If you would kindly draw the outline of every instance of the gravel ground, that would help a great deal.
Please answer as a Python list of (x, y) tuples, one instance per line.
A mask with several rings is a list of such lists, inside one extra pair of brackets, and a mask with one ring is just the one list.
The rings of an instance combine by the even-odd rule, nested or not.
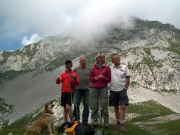
[(129, 88), (128, 91), (129, 98), (131, 103), (135, 103), (149, 100), (153, 100), (170, 109), (174, 111), (175, 112), (180, 113), (180, 93), (173, 94), (169, 94), (165, 93), (164, 94), (157, 92), (155, 92), (151, 90), (140, 87), (136, 87), (138, 88)]

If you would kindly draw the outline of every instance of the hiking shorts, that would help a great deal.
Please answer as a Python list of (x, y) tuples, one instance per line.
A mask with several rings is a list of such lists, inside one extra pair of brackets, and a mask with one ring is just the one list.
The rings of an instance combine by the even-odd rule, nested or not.
[(65, 108), (66, 104), (67, 104), (71, 106), (71, 105), (73, 101), (74, 93), (73, 92), (67, 93), (68, 92), (65, 92), (61, 93), (61, 106), (64, 106)]
[(124, 89), (120, 91), (115, 92), (117, 91), (112, 91), (110, 90), (109, 105), (109, 106), (113, 106), (126, 105), (126, 106), (129, 105), (129, 99), (127, 95), (127, 91), (128, 90)]

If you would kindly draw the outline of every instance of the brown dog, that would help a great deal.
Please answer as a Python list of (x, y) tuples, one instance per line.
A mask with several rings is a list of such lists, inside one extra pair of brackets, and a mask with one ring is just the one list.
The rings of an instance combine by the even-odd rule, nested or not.
[(33, 134), (31, 133), (41, 134), (43, 130), (48, 129), (48, 130), (50, 134), (51, 135), (53, 131), (54, 133), (55, 131), (53, 125), (53, 120), (54, 118), (52, 109), (54, 105), (50, 103), (47, 103), (45, 104), (44, 113), (41, 118), (40, 118), (36, 121), (27, 129), (26, 133), (24, 133), (24, 135)]

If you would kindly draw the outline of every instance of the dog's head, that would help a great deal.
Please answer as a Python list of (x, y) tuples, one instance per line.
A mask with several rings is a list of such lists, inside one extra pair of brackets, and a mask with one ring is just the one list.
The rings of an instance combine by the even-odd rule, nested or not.
[(53, 109), (54, 105), (53, 102), (49, 102), (45, 104), (45, 113), (49, 113), (53, 114)]

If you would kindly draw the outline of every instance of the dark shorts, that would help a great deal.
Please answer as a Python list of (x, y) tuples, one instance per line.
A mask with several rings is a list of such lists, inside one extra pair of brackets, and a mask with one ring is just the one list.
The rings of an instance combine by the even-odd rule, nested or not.
[(122, 90), (117, 92), (113, 91), (110, 91), (109, 104), (109, 106), (113, 106), (126, 105), (126, 106), (129, 105), (129, 99), (127, 95), (127, 90), (125, 89)]
[(71, 92), (71, 93), (64, 92), (62, 93), (61, 94), (61, 106), (64, 106), (65, 108), (66, 104), (67, 104), (71, 106), (73, 99), (74, 95), (75, 94)]

